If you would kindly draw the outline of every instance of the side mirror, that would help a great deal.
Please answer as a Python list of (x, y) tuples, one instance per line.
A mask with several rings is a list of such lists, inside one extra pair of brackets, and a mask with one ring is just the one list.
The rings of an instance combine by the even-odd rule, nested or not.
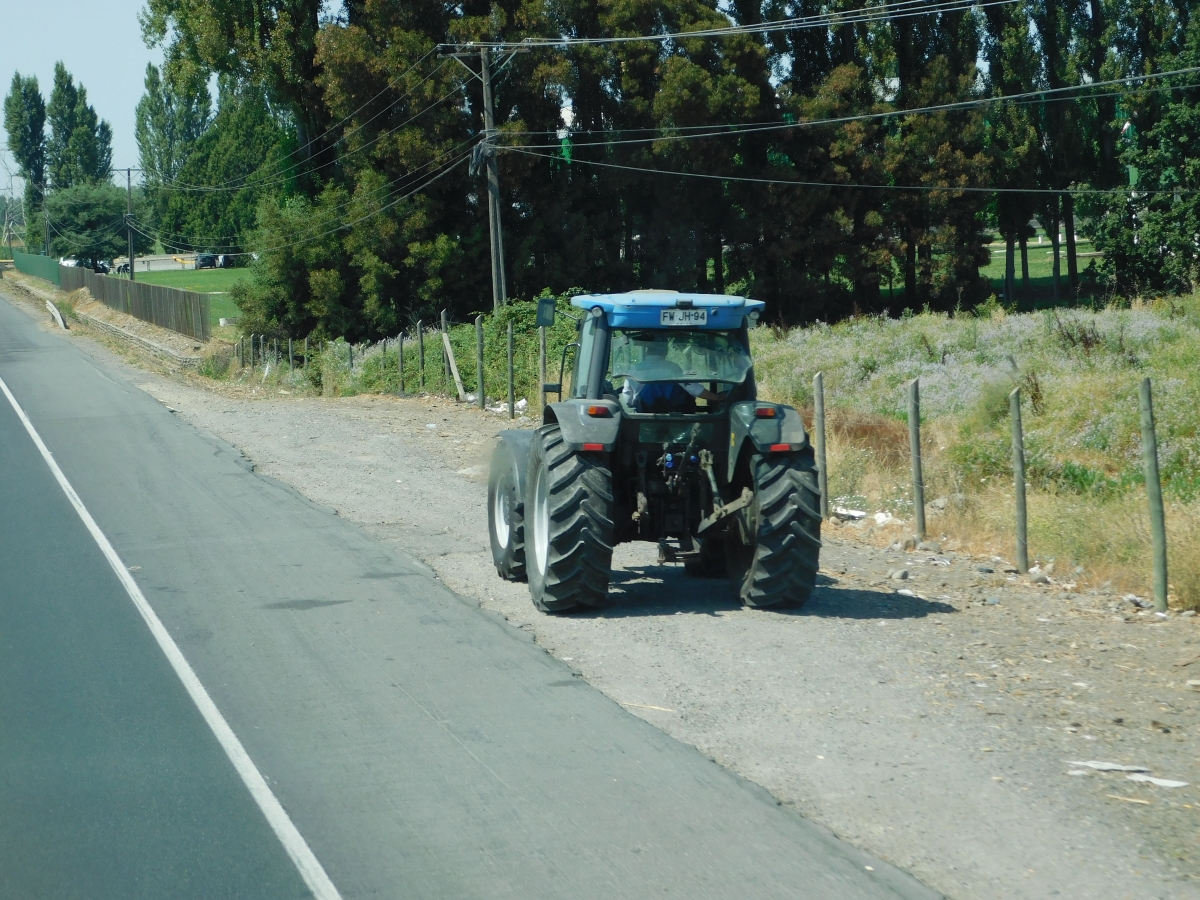
[(550, 327), (554, 325), (556, 310), (556, 298), (552, 297), (538, 298), (537, 304), (536, 321), (536, 326), (541, 327)]

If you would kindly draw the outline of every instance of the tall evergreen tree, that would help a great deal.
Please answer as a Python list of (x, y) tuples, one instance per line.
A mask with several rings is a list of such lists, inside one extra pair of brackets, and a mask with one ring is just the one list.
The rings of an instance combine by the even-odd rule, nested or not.
[(178, 170), (177, 185), (167, 185), (162, 193), (167, 197), (159, 237), (168, 246), (219, 252), (239, 252), (255, 227), (258, 204), (266, 196), (277, 193), (282, 183), (278, 163), (283, 131), (261, 88), (237, 82), (226, 75), (219, 80), (218, 112), (207, 129), (195, 141)]
[(86, 89), (81, 85), (77, 87), (63, 63), (59, 62), (55, 67), (54, 85), (47, 108), (50, 132), (47, 148), (47, 166), (50, 183), (55, 188), (64, 188), (79, 183), (107, 181), (112, 177), (112, 132), (108, 123), (99, 119), (94, 108), (87, 103)]
[(10, 90), (4, 101), (4, 119), (9, 149), (17, 164), (21, 177), (25, 180), (24, 219), (27, 228), (25, 241), (27, 249), (43, 242), (41, 210), (43, 194), (46, 183), (46, 144), (45, 133), (46, 107), (35, 76), (22, 77), (19, 72), (14, 74)]
[(201, 72), (194, 69), (173, 78), (151, 64), (146, 67), (145, 93), (136, 108), (135, 131), (142, 171), (152, 208), (155, 226), (163, 220), (172, 185), (189, 158), (195, 144), (211, 123), (211, 99), (207, 84)]

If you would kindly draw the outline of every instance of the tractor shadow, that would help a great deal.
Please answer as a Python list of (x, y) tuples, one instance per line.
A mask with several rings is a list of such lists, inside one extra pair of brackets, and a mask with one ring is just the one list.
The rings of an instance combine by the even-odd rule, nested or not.
[[(720, 613), (740, 609), (741, 604), (728, 580), (723, 578), (691, 578), (686, 575), (682, 565), (656, 565), (628, 560), (621, 564), (614, 560), (609, 591), (609, 607), (576, 614), (584, 617), (611, 618), (670, 615), (679, 612), (714, 616)], [(925, 618), (930, 615), (958, 612), (951, 603), (898, 594), (891, 591), (856, 588), (844, 585), (825, 575), (819, 575), (816, 591), (806, 604), (798, 609), (762, 610), (764, 614), (792, 617), (893, 620)]]

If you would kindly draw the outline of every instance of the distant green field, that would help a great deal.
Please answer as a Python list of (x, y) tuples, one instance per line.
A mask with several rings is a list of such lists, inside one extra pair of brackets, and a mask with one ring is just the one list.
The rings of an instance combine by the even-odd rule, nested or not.
[[(1018, 304), (1023, 308), (1043, 305), (1037, 301), (1049, 300), (1053, 287), (1053, 259), (1049, 242), (1038, 245), (1032, 241), (1028, 247), (1028, 254), (1031, 297), (1025, 302)], [(990, 280), (997, 295), (1001, 295), (1004, 289), (1005, 257), (1004, 244), (992, 244), (991, 264), (980, 270), (982, 275)], [(1067, 267), (1066, 248), (1065, 243), (1061, 246), (1060, 269), (1060, 290), (1065, 293), (1067, 289)], [(1022, 273), (1020, 256), (1018, 247), (1015, 263), (1016, 286), (1019, 293), (1022, 288)], [(1078, 259), (1078, 268), (1081, 275), (1093, 261), (1099, 263), (1099, 258), (1089, 256)], [(1077, 243), (1077, 254), (1090, 253), (1094, 250), (1090, 241), (1082, 240)]]
[(151, 284), (160, 285), (203, 293), (226, 293), (237, 283), (248, 278), (251, 270), (243, 268), (234, 269), (173, 270), (144, 272), (136, 272), (136, 280)]
[(210, 299), (210, 322), (214, 325), (218, 324), (220, 318), (236, 318), (241, 316), (240, 310), (227, 294), (211, 294)]
[(237, 283), (249, 277), (249, 269), (205, 269), (201, 270), (172, 270), (137, 273), (136, 279), (141, 282), (210, 294), (210, 324), (216, 326), (221, 318), (235, 318), (240, 316), (240, 310), (228, 295), (231, 288)]

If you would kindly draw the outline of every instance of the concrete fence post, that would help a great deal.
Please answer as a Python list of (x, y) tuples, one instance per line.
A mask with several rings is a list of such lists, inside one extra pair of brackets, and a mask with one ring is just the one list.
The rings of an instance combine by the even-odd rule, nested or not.
[(814, 377), (814, 417), (813, 421), (816, 462), (818, 473), (818, 483), (820, 494), (820, 511), (822, 519), (829, 519), (830, 507), (828, 492), (828, 480), (826, 446), (826, 424), (823, 383), (823, 374), (819, 371)]
[(515, 396), (514, 373), (514, 323), (509, 320), (507, 328), (507, 385), (508, 411), (510, 420), (515, 419)]
[(290, 372), (294, 372), (294, 355), (293, 340), (290, 336), (288, 339), (288, 348), (289, 370)]
[(1143, 379), (1139, 391), (1139, 400), (1141, 420), (1143, 464), (1150, 512), (1152, 540), (1154, 597), (1156, 610), (1162, 612), (1167, 610), (1168, 588), (1167, 552), (1164, 509), (1158, 460), (1157, 441), (1152, 402), (1152, 382), (1148, 377)]
[(908, 384), (908, 413), (913, 486), (913, 495), (916, 537), (918, 541), (925, 541), (926, 531), (920, 437), (919, 378), (915, 378)]
[(1016, 388), (1009, 394), (1012, 437), (1016, 521), (1016, 565), (1022, 574), (1029, 571), (1029, 557), (1028, 550), (1025, 464), (1023, 445), (1023, 428), (1022, 424), (1020, 388)]
[(402, 331), (398, 337), (397, 342), (398, 364), (398, 374), (399, 394), (404, 395), (404, 332)]
[(486, 408), (484, 365), (484, 340), (483, 315), (478, 315), (475, 320), (476, 342), (477, 382), (477, 403), (481, 410)]
[(425, 361), (425, 357), (423, 337), (423, 322), (419, 319), (416, 324), (416, 338), (418, 345), (418, 382), (419, 390), (424, 390), (425, 384), (425, 377), (424, 373)]

